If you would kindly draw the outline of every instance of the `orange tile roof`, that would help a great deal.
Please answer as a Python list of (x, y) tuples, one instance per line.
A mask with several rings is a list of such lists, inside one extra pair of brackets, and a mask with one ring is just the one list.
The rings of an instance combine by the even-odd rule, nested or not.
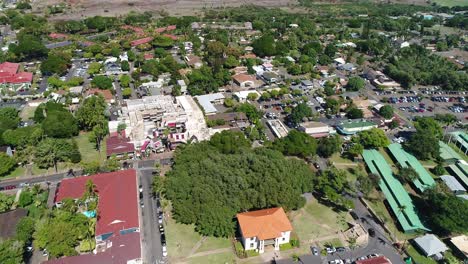
[(252, 237), (257, 237), (261, 240), (270, 239), (274, 238), (281, 237), (281, 232), (292, 231), (292, 226), (284, 211), (282, 207), (273, 208), (260, 210), (237, 214), (237, 218), (240, 226), (243, 237), (249, 238)]

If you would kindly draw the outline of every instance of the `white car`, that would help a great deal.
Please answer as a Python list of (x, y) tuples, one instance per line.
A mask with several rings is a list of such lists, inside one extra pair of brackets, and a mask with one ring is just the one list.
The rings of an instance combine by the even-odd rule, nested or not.
[(162, 250), (163, 257), (166, 257), (168, 255), (167, 252), (167, 248), (168, 247), (164, 246), (163, 245)]

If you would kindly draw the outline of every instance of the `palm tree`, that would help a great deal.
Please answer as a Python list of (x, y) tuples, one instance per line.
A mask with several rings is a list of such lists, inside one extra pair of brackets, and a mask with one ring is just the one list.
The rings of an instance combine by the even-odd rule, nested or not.
[(91, 197), (95, 197), (96, 195), (97, 189), (96, 191), (96, 186), (93, 182), (92, 180), (87, 180), (85, 187), (85, 191), (83, 195), (83, 200), (87, 200), (86, 199)]

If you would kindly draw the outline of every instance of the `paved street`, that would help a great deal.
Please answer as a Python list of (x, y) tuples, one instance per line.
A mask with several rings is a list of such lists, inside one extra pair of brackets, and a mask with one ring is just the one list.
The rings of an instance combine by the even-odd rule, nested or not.
[(123, 103), (123, 99), (122, 90), (118, 81), (119, 80), (115, 80), (113, 83), (113, 86), (116, 93), (115, 94), (117, 100), (119, 105), (121, 105)]
[(142, 255), (145, 263), (149, 263), (153, 264), (160, 263), (164, 263), (162, 252), (162, 247), (160, 239), (160, 234), (158, 226), (158, 219), (157, 215), (158, 211), (157, 204), (151, 193), (151, 185), (153, 176), (152, 174), (154, 167), (154, 161), (139, 164), (138, 169), (139, 179), (143, 189), (143, 196), (144, 206), (140, 211), (142, 215), (140, 217), (142, 225), (140, 229), (142, 242)]

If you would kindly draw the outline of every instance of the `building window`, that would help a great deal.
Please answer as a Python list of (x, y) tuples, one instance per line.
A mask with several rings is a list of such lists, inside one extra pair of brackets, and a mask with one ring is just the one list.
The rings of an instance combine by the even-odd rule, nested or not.
[(253, 248), (254, 247), (254, 243), (250, 243), (250, 248)]
[(283, 241), (285, 241), (287, 239), (283, 237), (282, 240)]

